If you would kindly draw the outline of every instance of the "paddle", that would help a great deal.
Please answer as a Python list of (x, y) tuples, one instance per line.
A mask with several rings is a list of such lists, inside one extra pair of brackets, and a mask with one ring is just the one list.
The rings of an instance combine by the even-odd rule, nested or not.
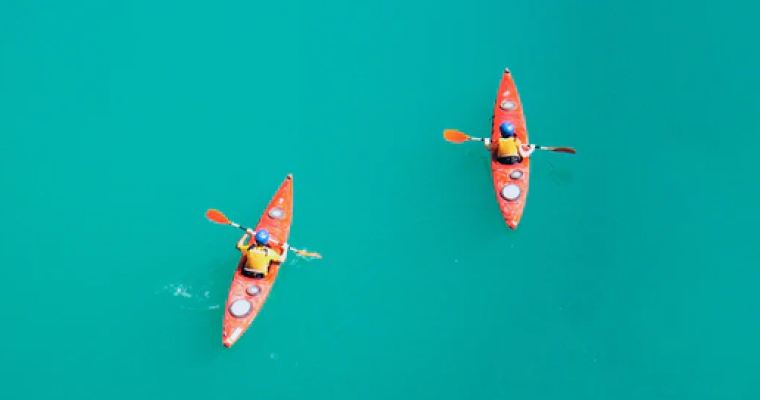
[[(218, 224), (229, 225), (235, 227), (244, 231), (248, 231), (249, 229), (229, 220), (223, 213), (215, 209), (209, 209), (206, 213), (206, 217), (213, 222)], [(313, 252), (307, 252), (303, 250), (296, 249), (290, 246), (289, 249), (302, 256), (313, 257), (320, 259), (322, 258), (320, 254)]]
[[(466, 141), (484, 141), (484, 138), (475, 138), (465, 134), (460, 131), (452, 129), (445, 129), (444, 132), (444, 138), (448, 141), (456, 144), (460, 144)], [(570, 147), (546, 147), (536, 146), (536, 149), (545, 150), (564, 153), (576, 154), (576, 150)]]
[(444, 129), (444, 136), (445, 140), (456, 144), (460, 144), (466, 141), (484, 141), (484, 138), (474, 138), (467, 135), (460, 131), (452, 129)]

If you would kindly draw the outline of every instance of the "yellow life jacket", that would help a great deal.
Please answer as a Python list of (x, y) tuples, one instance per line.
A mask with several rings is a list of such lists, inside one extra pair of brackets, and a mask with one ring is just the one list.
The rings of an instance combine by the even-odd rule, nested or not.
[(509, 138), (505, 139), (499, 139), (497, 153), (497, 157), (514, 156), (519, 156), (518, 147), (515, 138)]
[(245, 253), (247, 257), (246, 264), (247, 267), (261, 273), (267, 274), (270, 262), (278, 258), (278, 254), (273, 250), (264, 246), (256, 246), (245, 248)]

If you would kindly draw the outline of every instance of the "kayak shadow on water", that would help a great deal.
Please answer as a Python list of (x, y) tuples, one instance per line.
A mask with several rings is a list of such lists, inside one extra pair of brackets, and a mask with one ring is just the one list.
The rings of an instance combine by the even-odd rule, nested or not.
[(571, 170), (564, 170), (556, 168), (555, 165), (550, 162), (547, 162), (551, 168), (548, 173), (549, 177), (558, 185), (561, 185), (567, 183), (573, 183), (573, 176)]

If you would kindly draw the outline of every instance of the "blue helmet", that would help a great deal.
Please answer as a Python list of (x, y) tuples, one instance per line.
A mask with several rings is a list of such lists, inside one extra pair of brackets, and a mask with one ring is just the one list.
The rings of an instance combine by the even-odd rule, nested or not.
[(268, 231), (264, 229), (260, 229), (262, 230), (257, 231), (255, 235), (255, 239), (257, 243), (261, 245), (265, 245), (268, 243), (270, 236)]
[(515, 127), (512, 123), (508, 122), (503, 122), (499, 127), (500, 132), (502, 137), (510, 137), (515, 135)]

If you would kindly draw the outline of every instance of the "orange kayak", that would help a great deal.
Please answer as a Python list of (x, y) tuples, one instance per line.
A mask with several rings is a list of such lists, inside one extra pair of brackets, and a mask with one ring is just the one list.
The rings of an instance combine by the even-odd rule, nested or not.
[[(228, 295), (223, 323), (223, 345), (229, 348), (243, 335), (263, 306), (273, 286), (279, 270), (280, 264), (272, 263), (269, 274), (264, 278), (253, 278), (242, 275), (242, 270), (245, 260), (241, 255)], [(271, 238), (282, 244), (286, 243), (288, 238), (292, 220), (293, 202), (293, 182), (292, 173), (288, 175), (269, 203), (254, 230), (267, 229)], [(251, 237), (249, 243), (253, 242), (255, 238)]]
[[(529, 186), (529, 157), (518, 164), (512, 165), (505, 165), (496, 161), (496, 152), (494, 151), (491, 158), (492, 177), (499, 207), (508, 226), (512, 229), (516, 229), (522, 217)], [(529, 144), (525, 118), (523, 112), (523, 108), (514, 81), (509, 69), (504, 69), (494, 109), (491, 140), (496, 143), (501, 136), (499, 126), (504, 122), (510, 122), (514, 125), (516, 135), (523, 144)]]

